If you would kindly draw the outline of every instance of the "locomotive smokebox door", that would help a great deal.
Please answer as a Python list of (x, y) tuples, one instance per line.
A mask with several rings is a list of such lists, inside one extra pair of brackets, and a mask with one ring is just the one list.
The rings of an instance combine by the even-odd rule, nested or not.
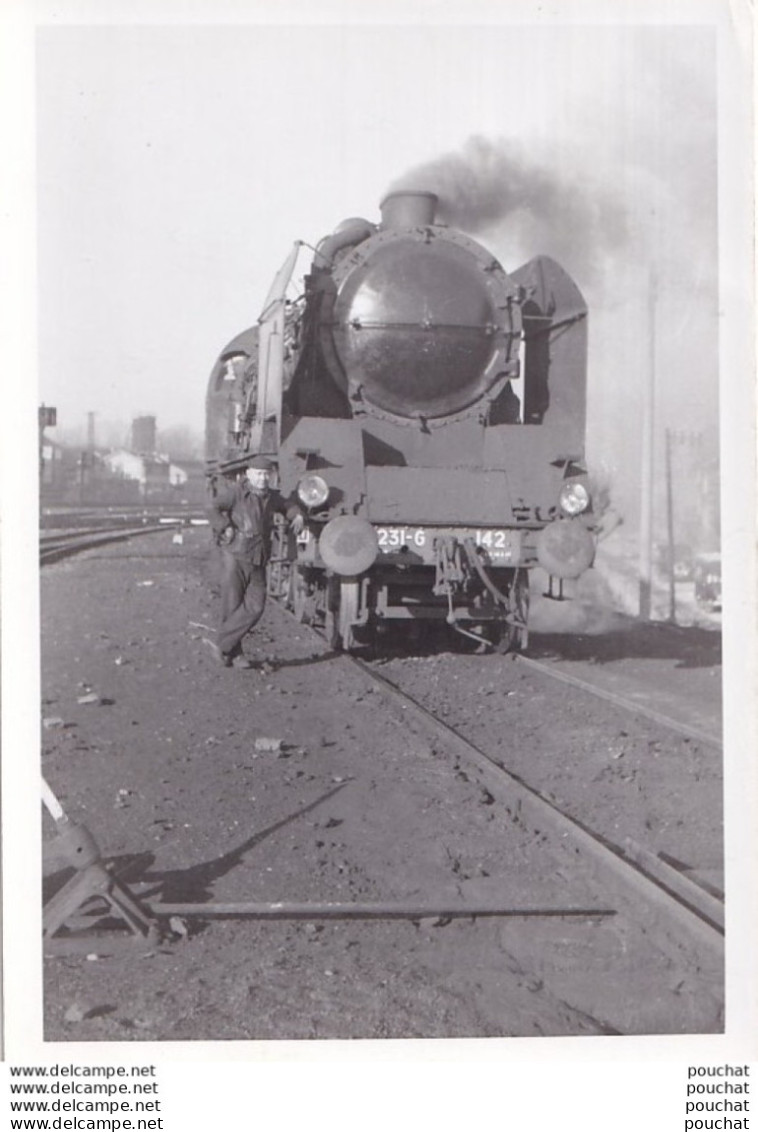
[(344, 388), (359, 393), (369, 408), (408, 420), (446, 418), (474, 406), (509, 369), (515, 375), (521, 326), (516, 289), (489, 252), (464, 235), (427, 223), (408, 226), (408, 220), (428, 213), (433, 194), (394, 194), (385, 201), (382, 230), (360, 244), (334, 268), (334, 288), (323, 313), (321, 344), (332, 376)]

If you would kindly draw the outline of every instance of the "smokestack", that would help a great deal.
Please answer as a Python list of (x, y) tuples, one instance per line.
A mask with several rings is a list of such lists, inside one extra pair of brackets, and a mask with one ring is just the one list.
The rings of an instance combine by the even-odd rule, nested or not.
[(152, 416), (143, 416), (134, 419), (132, 423), (132, 449), (135, 453), (143, 455), (153, 455), (156, 450), (156, 418)]
[(385, 196), (380, 205), (383, 228), (397, 228), (433, 225), (438, 201), (437, 194), (425, 191), (409, 191), (401, 190), (392, 192)]
[(89, 411), (87, 415), (88, 420), (87, 431), (87, 447), (90, 452), (95, 451), (95, 412)]

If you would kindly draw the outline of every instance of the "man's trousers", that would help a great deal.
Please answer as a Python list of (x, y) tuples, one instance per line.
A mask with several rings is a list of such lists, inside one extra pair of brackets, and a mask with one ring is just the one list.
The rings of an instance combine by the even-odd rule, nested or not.
[(220, 560), (221, 613), (217, 639), (218, 647), (223, 654), (233, 657), (242, 654), (241, 643), (246, 634), (258, 623), (264, 611), (266, 599), (266, 571), (263, 565), (254, 565), (248, 558), (236, 556), (226, 549), (220, 548)]

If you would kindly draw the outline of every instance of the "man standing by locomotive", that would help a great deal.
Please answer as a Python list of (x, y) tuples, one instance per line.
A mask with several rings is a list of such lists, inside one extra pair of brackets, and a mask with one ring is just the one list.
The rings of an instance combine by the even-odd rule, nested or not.
[(220, 553), (220, 576), (221, 606), (216, 645), (212, 645), (223, 666), (249, 668), (253, 665), (243, 654), (242, 641), (262, 617), (266, 600), (266, 564), (269, 560), (274, 514), (285, 514), (296, 534), (302, 530), (304, 519), (296, 504), (288, 504), (270, 485), (273, 465), (266, 456), (248, 455), (222, 463), (219, 470), (225, 477), (236, 475), (236, 480), (225, 479), (212, 485), (211, 525)]

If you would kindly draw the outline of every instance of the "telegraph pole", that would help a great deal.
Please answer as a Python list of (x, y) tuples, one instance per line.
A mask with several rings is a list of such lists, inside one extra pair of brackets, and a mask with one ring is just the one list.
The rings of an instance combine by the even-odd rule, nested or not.
[(665, 434), (666, 493), (667, 509), (668, 570), (669, 596), (669, 622), (676, 624), (675, 557), (672, 467), (672, 435), (671, 430), (667, 428)]
[(641, 506), (640, 529), (639, 596), (639, 618), (644, 621), (650, 621), (652, 597), (653, 517), (654, 447), (654, 417), (656, 334), (655, 314), (657, 283), (655, 272), (651, 267), (648, 282), (648, 354), (645, 379), (643, 387), (642, 450), (641, 459)]
[[(703, 433), (697, 431), (667, 428), (665, 433), (666, 449), (666, 488), (669, 589), (669, 619), (676, 623), (676, 602), (675, 593), (677, 560), (675, 534), (675, 516), (679, 517), (679, 526), (690, 530), (689, 542), (694, 538), (696, 549), (708, 541), (703, 526), (703, 492), (697, 475), (702, 475), (703, 457), (702, 453)], [(700, 519), (693, 535), (692, 504), (681, 490), (682, 475), (678, 476), (678, 491), (676, 507), (674, 501), (674, 452), (684, 446), (689, 449), (686, 483), (697, 485), (700, 498), (697, 503), (697, 513)], [(693, 451), (696, 464), (696, 475), (691, 474)], [(693, 548), (687, 547), (685, 552), (688, 556)]]

